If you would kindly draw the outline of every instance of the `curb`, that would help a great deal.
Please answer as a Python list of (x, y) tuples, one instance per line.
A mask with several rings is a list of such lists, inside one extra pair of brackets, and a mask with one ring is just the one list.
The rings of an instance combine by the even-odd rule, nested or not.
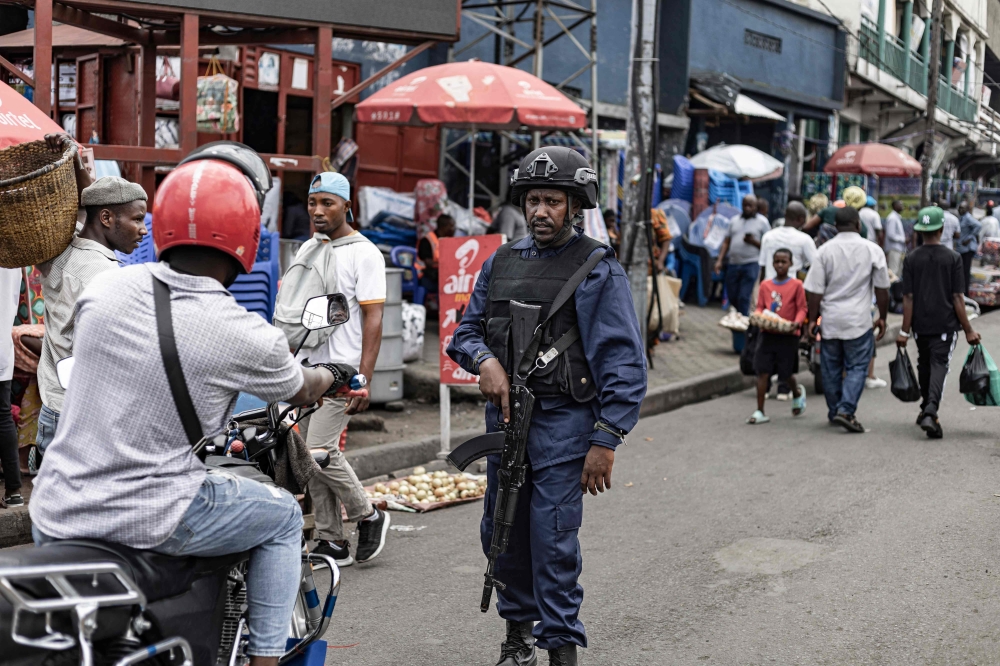
[[(682, 407), (751, 388), (754, 384), (754, 378), (742, 375), (738, 367), (734, 367), (701, 375), (655, 388), (647, 392), (640, 410), (640, 418), (651, 416), (675, 410)], [(403, 441), (378, 445), (344, 453), (359, 479), (370, 479), (435, 460), (440, 447), (440, 436), (432, 435), (415, 441)], [(451, 438), (451, 449), (471, 438), (485, 432), (485, 427), (453, 432)], [(877, 346), (885, 346), (893, 344), (901, 327), (901, 321), (888, 324), (886, 333)]]
[(0, 509), (0, 548), (4, 548), (31, 543), (31, 521), (27, 506), (14, 508)]
[[(748, 389), (754, 385), (754, 378), (743, 376), (738, 367), (734, 367), (701, 375), (655, 388), (647, 392), (640, 410), (640, 418), (661, 414), (689, 405)], [(413, 441), (403, 441), (373, 446), (344, 453), (359, 479), (369, 479), (435, 460), (440, 449), (440, 435), (433, 435)], [(0, 510), (0, 548), (31, 543), (31, 522), (27, 507), (15, 509)], [(452, 432), (451, 449), (485, 431), (485, 427)], [(901, 323), (891, 323), (878, 347), (893, 344), (901, 327)]]
[[(435, 460), (440, 449), (440, 435), (433, 435), (413, 441), (403, 441), (372, 446), (352, 451), (348, 449), (345, 453), (345, 457), (351, 465), (359, 479), (369, 479), (405, 468), (424, 464), (431, 460)], [(475, 428), (453, 432), (451, 438), (452, 449), (471, 438), (485, 432), (485, 425), (481, 428)]]
[[(739, 368), (735, 367), (703, 375), (655, 388), (645, 396), (640, 412), (640, 418), (670, 411), (688, 405), (746, 389), (753, 386), (754, 378), (741, 375)], [(415, 441), (404, 441), (378, 445), (344, 453), (359, 479), (370, 479), (406, 468), (424, 464), (435, 459), (440, 448), (440, 435), (432, 435)], [(451, 449), (473, 437), (486, 432), (485, 427), (453, 432), (451, 438)]]

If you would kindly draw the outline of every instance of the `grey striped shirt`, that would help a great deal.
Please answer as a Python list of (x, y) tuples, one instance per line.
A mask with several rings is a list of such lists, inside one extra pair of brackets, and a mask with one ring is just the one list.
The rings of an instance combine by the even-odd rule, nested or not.
[(242, 390), (269, 402), (289, 399), (303, 386), (303, 373), (290, 354), (285, 336), (257, 315), (247, 312), (217, 280), (176, 273), (163, 263), (131, 266), (97, 276), (77, 303), (73, 374), (55, 439), (49, 447), (31, 499), (30, 517), (42, 532), (54, 538), (95, 538), (139, 548), (152, 548), (169, 538), (198, 491), (206, 473), (203, 464), (193, 455), (171, 394), (160, 351), (155, 318), (151, 272), (170, 286), (173, 322), (180, 362), (205, 435), (222, 431)]

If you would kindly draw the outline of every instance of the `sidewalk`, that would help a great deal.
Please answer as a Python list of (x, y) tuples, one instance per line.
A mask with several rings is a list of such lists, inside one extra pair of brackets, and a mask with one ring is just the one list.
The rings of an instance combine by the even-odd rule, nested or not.
[[(718, 326), (718, 322), (725, 314), (717, 304), (703, 308), (688, 305), (680, 311), (680, 335), (670, 342), (659, 343), (654, 350), (652, 367), (648, 374), (649, 389), (733, 366), (738, 362), (738, 357), (732, 349), (732, 332)], [(404, 389), (407, 399), (427, 398), (436, 402), (438, 398), (439, 356), (438, 351), (439, 339), (436, 329), (426, 331), (423, 361), (406, 364)], [(473, 387), (453, 388), (453, 400), (465, 398), (476, 399), (480, 393)]]
[[(348, 452), (388, 443), (439, 435), (439, 339), (436, 329), (426, 331), (423, 357), (421, 361), (408, 363), (404, 372), (404, 398), (401, 411), (393, 412), (381, 407), (374, 407), (367, 414), (352, 418), (347, 439)], [(656, 346), (648, 379), (649, 390), (707, 374), (736, 368), (739, 357), (733, 352), (731, 332), (716, 325), (724, 313), (717, 306), (704, 308), (689, 306), (682, 311), (680, 337)], [(483, 410), (485, 404), (476, 386), (451, 387), (452, 403), (452, 431), (457, 433), (476, 428), (483, 428)]]

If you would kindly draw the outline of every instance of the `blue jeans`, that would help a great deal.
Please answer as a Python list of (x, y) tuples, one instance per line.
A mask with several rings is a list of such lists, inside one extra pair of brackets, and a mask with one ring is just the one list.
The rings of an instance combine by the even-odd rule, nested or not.
[[(251, 656), (274, 657), (284, 655), (301, 574), (301, 546), (303, 519), (297, 501), (290, 493), (249, 479), (236, 477), (225, 473), (210, 472), (170, 538), (152, 550), (166, 555), (211, 557), (250, 550), (247, 590), (250, 637), (248, 652)], [(38, 545), (53, 540), (33, 527), (33, 538)]]
[(726, 268), (724, 282), (730, 304), (738, 310), (742, 315), (748, 315), (750, 311), (753, 288), (761, 268), (757, 262), (741, 264), (731, 264)]
[(865, 385), (869, 363), (874, 353), (875, 343), (873, 331), (869, 331), (854, 340), (822, 339), (821, 346), (821, 368), (825, 397), (828, 407), (828, 418), (832, 420), (839, 413), (850, 415), (854, 414)]
[(37, 423), (36, 445), (43, 454), (48, 446), (54, 440), (56, 433), (59, 420), (60, 414), (49, 408), (43, 404), (39, 412)]

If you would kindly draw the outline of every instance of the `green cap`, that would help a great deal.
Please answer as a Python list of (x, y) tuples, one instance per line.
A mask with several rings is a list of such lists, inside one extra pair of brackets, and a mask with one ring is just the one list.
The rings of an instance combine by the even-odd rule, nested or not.
[(929, 232), (938, 230), (943, 228), (943, 210), (936, 206), (929, 206), (920, 210), (917, 217), (917, 221), (913, 230), (920, 232)]

